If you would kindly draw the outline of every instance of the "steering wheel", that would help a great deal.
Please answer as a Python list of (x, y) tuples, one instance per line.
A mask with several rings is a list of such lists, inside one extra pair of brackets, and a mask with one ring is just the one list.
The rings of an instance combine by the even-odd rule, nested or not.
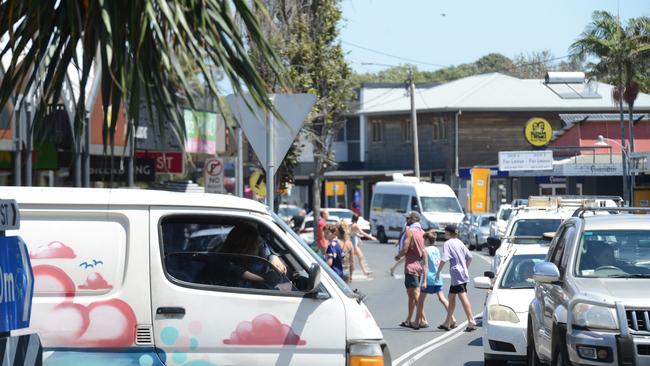
[(624, 272), (623, 270), (618, 267), (610, 265), (604, 265), (606, 266), (601, 266), (596, 268), (594, 271), (607, 270), (614, 270), (622, 272)]

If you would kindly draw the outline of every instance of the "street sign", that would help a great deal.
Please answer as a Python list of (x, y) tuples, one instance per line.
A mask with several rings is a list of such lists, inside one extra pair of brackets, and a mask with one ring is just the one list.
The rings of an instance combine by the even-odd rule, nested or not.
[(211, 158), (206, 160), (204, 165), (205, 193), (224, 193), (224, 172), (225, 168), (224, 164), (223, 159), (219, 158)]
[(33, 276), (27, 248), (25, 244), (20, 237), (14, 236), (8, 237), (0, 237), (0, 332), (8, 332), (12, 330), (29, 327), (33, 289)]
[(524, 131), (525, 138), (532, 146), (539, 147), (544, 146), (548, 144), (552, 138), (553, 132), (552, 127), (548, 121), (542, 118), (534, 117), (527, 121)]
[[(90, 179), (93, 181), (106, 181), (110, 179), (112, 169), (113, 181), (121, 181), (126, 180), (126, 165), (124, 161), (121, 157), (112, 157), (113, 161), (112, 168), (110, 160), (112, 158), (108, 156), (96, 156), (92, 155), (90, 161)], [(155, 163), (154, 159), (148, 158), (136, 158), (134, 166), (135, 172), (135, 180), (141, 182), (151, 182), (155, 181)]]
[(264, 172), (260, 169), (256, 169), (250, 176), (249, 181), (249, 185), (254, 193), (258, 196), (263, 198), (266, 196), (266, 192), (265, 177)]
[(18, 206), (15, 200), (0, 200), (0, 231), (13, 230), (17, 230), (20, 226), (20, 216)]
[(136, 158), (150, 158), (155, 159), (155, 174), (182, 174), (184, 171), (184, 160), (182, 152), (173, 152), (151, 151), (140, 151), (136, 152)]
[[(274, 124), (273, 149), (273, 155), (276, 169), (281, 163), (287, 152), (300, 130), (316, 99), (312, 94), (275, 94), (270, 96), (276, 108), (285, 121), (278, 121)], [(253, 101), (248, 94), (245, 99), (240, 95), (228, 95), (226, 99), (234, 115), (262, 164), (267, 164), (267, 150), (266, 133), (268, 129), (266, 115)], [(247, 105), (246, 101), (254, 108), (252, 112)]]
[(553, 170), (553, 152), (550, 150), (542, 150), (538, 151), (499, 151), (499, 171), (519, 171), (542, 170)]

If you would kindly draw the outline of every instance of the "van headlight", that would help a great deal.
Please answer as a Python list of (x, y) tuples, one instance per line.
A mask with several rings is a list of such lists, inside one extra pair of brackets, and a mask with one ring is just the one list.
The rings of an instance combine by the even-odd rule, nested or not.
[(573, 321), (572, 320), (573, 325), (584, 328), (593, 329), (604, 329), (615, 330), (619, 329), (614, 308), (583, 303), (576, 303), (572, 309)]
[(519, 319), (514, 310), (509, 307), (502, 305), (491, 305), (489, 308), (489, 320), (504, 321), (514, 323), (519, 323)]
[(361, 342), (350, 343), (348, 346), (348, 360), (347, 365), (352, 366), (384, 366), (384, 355), (381, 343), (359, 341)]

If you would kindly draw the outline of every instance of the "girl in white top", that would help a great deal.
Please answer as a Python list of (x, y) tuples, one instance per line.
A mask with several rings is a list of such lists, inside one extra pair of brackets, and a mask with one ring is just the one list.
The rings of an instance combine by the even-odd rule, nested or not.
[(351, 221), (352, 223), (350, 229), (350, 238), (354, 248), (354, 255), (358, 258), (360, 267), (365, 276), (369, 276), (372, 272), (367, 270), (364, 255), (360, 247), (361, 238), (366, 238), (372, 240), (378, 240), (371, 235), (365, 233), (359, 228), (358, 223), (359, 215), (353, 214)]

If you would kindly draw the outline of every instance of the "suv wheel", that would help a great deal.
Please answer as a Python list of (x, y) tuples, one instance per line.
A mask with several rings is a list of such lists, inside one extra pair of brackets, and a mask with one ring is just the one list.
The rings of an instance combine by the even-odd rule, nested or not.
[(534, 336), (532, 330), (532, 322), (530, 318), (528, 321), (527, 348), (527, 366), (541, 366), (542, 364), (538, 354), (536, 350), (534, 340)]
[(554, 366), (571, 366), (568, 356), (566, 345), (566, 334), (557, 328), (553, 333), (553, 344), (552, 349), (553, 355), (551, 365)]
[(508, 362), (503, 360), (487, 359), (488, 358), (484, 359), (484, 366), (505, 366), (507, 363)]
[(388, 239), (386, 235), (383, 227), (379, 227), (377, 231), (377, 238), (380, 243), (388, 243)]

